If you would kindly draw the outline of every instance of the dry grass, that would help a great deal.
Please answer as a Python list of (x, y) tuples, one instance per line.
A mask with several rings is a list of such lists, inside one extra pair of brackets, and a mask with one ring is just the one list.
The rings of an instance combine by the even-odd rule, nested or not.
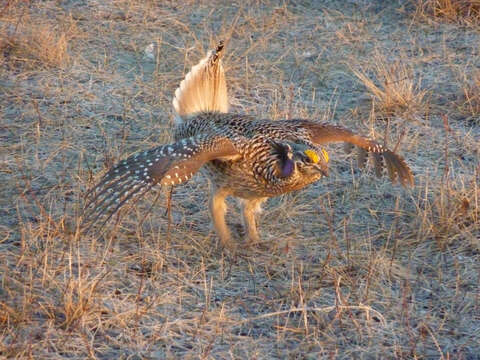
[(480, 0), (415, 0), (417, 16), (438, 20), (444, 20), (455, 23), (478, 26), (480, 19)]
[(427, 112), (426, 96), (428, 91), (421, 88), (421, 79), (416, 76), (414, 71), (414, 67), (410, 60), (403, 55), (398, 58), (390, 61), (384, 56), (377, 52), (368, 63), (369, 68), (365, 69), (352, 67), (351, 70), (355, 75), (371, 94), (373, 110), (380, 113), (381, 117), (388, 117), (397, 116), (409, 119), (419, 118)]
[(478, 124), (480, 120), (480, 69), (472, 73), (470, 79), (465, 79), (465, 83), (463, 87), (463, 100), (460, 105), (460, 111), (471, 117)]
[[(480, 320), (479, 277), (480, 245), (478, 79), (480, 35), (469, 27), (452, 24), (416, 22), (416, 13), (406, 13), (401, 3), (344, 1), (282, 3), (254, 0), (241, 7), (224, 2), (169, 2), (113, 1), (46, 1), (38, 2), (11, 1), (0, 6), (0, 37), (2, 44), (0, 70), (0, 324), (0, 358), (149, 359), (167, 358), (236, 359), (308, 358), (331, 359), (477, 359), (480, 352)], [(111, 224), (104, 236), (78, 235), (75, 216), (83, 193), (106, 167), (132, 152), (170, 141), (172, 123), (171, 97), (183, 75), (219, 37), (229, 40), (225, 61), (234, 110), (277, 119), (305, 117), (342, 124), (369, 134), (386, 134), (385, 141), (405, 157), (415, 173), (415, 188), (407, 191), (356, 170), (355, 162), (333, 145), (329, 150), (333, 169), (329, 178), (302, 191), (268, 201), (259, 223), (268, 250), (246, 249), (235, 262), (219, 249), (207, 212), (208, 183), (201, 175), (173, 192), (171, 223), (165, 213), (166, 193), (153, 193), (129, 211), (123, 220)], [(241, 234), (238, 208), (233, 203), (229, 223)], [(144, 50), (150, 44), (156, 44), (154, 58), (146, 58)], [(378, 113), (389, 118), (388, 122), (374, 121)], [(395, 123), (395, 118), (424, 120)]]
[(3, 10), (9, 16), (4, 16), (0, 25), (0, 32), (3, 36), (0, 40), (0, 60), (4, 65), (15, 64), (19, 64), (33, 68), (44, 67), (53, 67), (62, 68), (69, 65), (71, 60), (68, 50), (68, 44), (71, 39), (79, 36), (78, 31), (72, 19), (65, 18), (62, 24), (58, 23), (38, 22), (36, 18), (32, 18), (25, 8), (21, 6), (22, 3), (13, 2)]
[(59, 67), (67, 65), (69, 61), (69, 57), (67, 51), (67, 41), (65, 33), (59, 34), (48, 25), (42, 25), (38, 26), (29, 26), (25, 30), (25, 25), (17, 30), (21, 34), (17, 35), (13, 34), (7, 39), (3, 45), (3, 56), (14, 60), (29, 63), (33, 66), (38, 66), (35, 62), (48, 66)]

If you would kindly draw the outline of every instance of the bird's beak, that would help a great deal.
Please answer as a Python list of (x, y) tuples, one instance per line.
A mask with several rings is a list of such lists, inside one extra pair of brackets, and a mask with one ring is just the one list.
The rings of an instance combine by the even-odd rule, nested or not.
[(323, 176), (328, 177), (329, 175), (328, 170), (328, 166), (326, 164), (322, 164), (318, 163), (320, 164), (315, 164), (315, 166), (317, 169), (322, 175)]

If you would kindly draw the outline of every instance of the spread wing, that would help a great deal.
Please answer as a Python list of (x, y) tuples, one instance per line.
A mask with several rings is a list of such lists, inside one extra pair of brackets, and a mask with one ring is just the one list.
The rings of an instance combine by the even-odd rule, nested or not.
[(318, 145), (336, 142), (343, 142), (347, 143), (346, 149), (351, 150), (355, 144), (358, 148), (358, 162), (360, 167), (364, 166), (369, 154), (373, 155), (375, 170), (377, 176), (381, 176), (385, 167), (393, 184), (398, 180), (405, 187), (414, 185), (414, 178), (411, 170), (403, 158), (399, 155), (384, 147), (376, 142), (354, 133), (346, 128), (334, 125), (321, 123), (305, 120), (292, 120), (291, 123), (305, 130), (313, 143), (320, 144)]
[(177, 185), (187, 181), (207, 162), (216, 159), (234, 156), (238, 154), (230, 140), (220, 137), (198, 135), (193, 137), (183, 139), (175, 143), (159, 146), (143, 152), (139, 152), (120, 162), (110, 169), (86, 195), (86, 203), (82, 216), (82, 228), (87, 228), (87, 232), (95, 224), (100, 217), (105, 216), (102, 226), (119, 210), (130, 201), (139, 199), (157, 184), (164, 185)]

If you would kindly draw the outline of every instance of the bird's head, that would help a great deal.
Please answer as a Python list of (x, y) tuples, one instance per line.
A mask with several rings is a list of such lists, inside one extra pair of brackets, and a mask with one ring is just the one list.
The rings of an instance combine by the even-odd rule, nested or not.
[(296, 151), (294, 154), (295, 164), (298, 171), (304, 176), (317, 176), (319, 173), (323, 176), (328, 176), (328, 165), (329, 157), (327, 151), (323, 149), (319, 150), (313, 149), (308, 148), (303, 150)]
[(293, 148), (290, 144), (273, 143), (274, 151), (278, 157), (279, 177), (285, 178), (291, 176), (296, 171), (302, 176), (318, 176), (319, 172), (323, 176), (328, 176), (328, 153), (322, 149), (320, 150), (308, 148), (302, 144), (293, 144)]

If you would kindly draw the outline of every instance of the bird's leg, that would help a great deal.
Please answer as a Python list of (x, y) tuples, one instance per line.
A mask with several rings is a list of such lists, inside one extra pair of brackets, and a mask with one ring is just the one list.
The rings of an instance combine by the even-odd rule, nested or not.
[(232, 241), (230, 232), (226, 224), (225, 219), (225, 214), (227, 209), (226, 205), (225, 200), (229, 193), (223, 189), (217, 189), (213, 188), (211, 193), (210, 204), (210, 210), (213, 223), (216, 232), (220, 239), (223, 246), (231, 250), (235, 250), (235, 245)]
[(256, 224), (256, 214), (261, 211), (261, 205), (267, 198), (256, 198), (254, 199), (247, 199), (243, 200), (242, 212), (243, 216), (243, 220), (246, 231), (248, 245), (253, 245), (258, 244), (260, 240)]

